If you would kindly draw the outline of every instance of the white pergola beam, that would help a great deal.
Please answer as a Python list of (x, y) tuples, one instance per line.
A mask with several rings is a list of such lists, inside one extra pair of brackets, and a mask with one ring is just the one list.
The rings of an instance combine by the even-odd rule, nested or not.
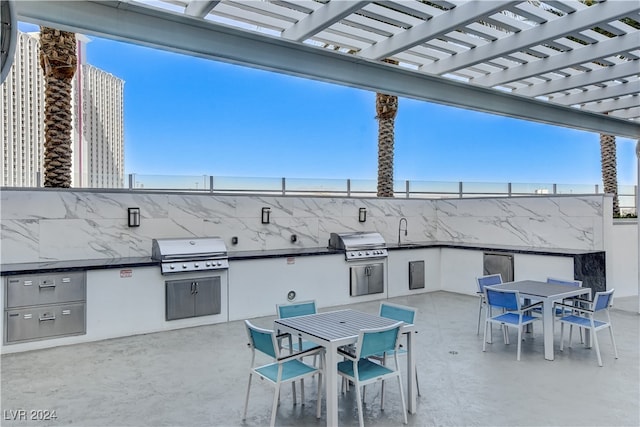
[(579, 74), (521, 88), (514, 91), (515, 93), (526, 96), (534, 97), (568, 90), (613, 80), (639, 74), (640, 72), (640, 61), (635, 60), (593, 71)]
[(440, 75), (483, 62), (517, 51), (541, 44), (561, 37), (565, 35), (592, 27), (595, 22), (608, 22), (629, 15), (637, 14), (640, 9), (640, 3), (633, 1), (608, 1), (587, 8), (583, 10), (520, 32), (500, 39), (488, 44), (470, 50), (464, 54), (459, 54), (439, 61), (431, 66), (429, 72)]
[(204, 18), (221, 0), (212, 0), (208, 1), (200, 0), (191, 0), (185, 9), (185, 13), (190, 16), (201, 18)]
[(482, 16), (489, 15), (504, 9), (508, 6), (517, 3), (516, 1), (490, 1), (472, 1), (459, 6), (448, 12), (442, 14), (373, 45), (357, 54), (365, 59), (378, 60), (390, 57), (399, 52), (404, 51), (420, 44), (448, 33), (477, 20)]
[(348, 16), (367, 5), (370, 1), (338, 1), (332, 0), (282, 32), (282, 37), (286, 39), (301, 42), (326, 29), (335, 23)]
[(600, 58), (605, 58), (629, 50), (633, 50), (638, 44), (638, 32), (605, 40), (592, 45), (588, 45), (566, 52), (558, 53), (543, 59), (535, 60), (523, 65), (512, 67), (506, 70), (497, 72), (475, 79), (473, 83), (483, 86), (491, 87), (536, 76), (557, 70), (593, 61)]
[(20, 20), (54, 27), (69, 31), (115, 39), (160, 49), (241, 65), (373, 91), (379, 91), (403, 97), (432, 102), (597, 133), (604, 133), (636, 139), (640, 138), (640, 124), (555, 104), (454, 81), (375, 61), (367, 61), (355, 56), (281, 39), (189, 17), (169, 13), (135, 4), (128, 4), (123, 8), (121, 2), (57, 1), (23, 1), (16, 3), (16, 12)]

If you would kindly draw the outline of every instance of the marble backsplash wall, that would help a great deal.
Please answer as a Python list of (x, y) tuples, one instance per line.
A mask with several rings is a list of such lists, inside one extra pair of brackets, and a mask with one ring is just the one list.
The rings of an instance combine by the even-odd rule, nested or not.
[[(109, 259), (150, 256), (152, 238), (178, 237), (219, 236), (226, 242), (229, 251), (264, 250), (294, 248), (326, 247), (331, 232), (361, 231), (379, 231), (389, 245), (397, 243), (399, 218), (404, 217), (408, 220), (408, 235), (402, 234), (402, 242), (434, 241), (527, 246), (542, 248), (603, 249), (603, 206), (610, 202), (605, 195), (569, 196), (545, 196), (475, 199), (399, 199), (228, 195), (47, 189), (32, 190), (3, 189), (1, 193), (1, 263), (11, 263), (87, 259)], [(141, 211), (141, 227), (127, 227), (127, 211), (128, 207), (139, 207)], [(269, 224), (261, 224), (261, 209), (268, 206), (271, 211)], [(363, 207), (367, 209), (367, 220), (363, 223), (358, 222), (358, 210)], [(231, 244), (232, 237), (237, 237), (238, 244)], [(297, 236), (296, 242), (291, 241), (292, 234)]]

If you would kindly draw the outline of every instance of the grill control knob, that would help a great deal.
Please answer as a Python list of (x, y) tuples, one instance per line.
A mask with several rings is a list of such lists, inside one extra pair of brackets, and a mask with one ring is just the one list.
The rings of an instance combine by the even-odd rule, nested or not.
[(172, 264), (168, 267), (172, 270), (175, 269), (175, 265)]
[(370, 254), (369, 250), (368, 252), (367, 250), (366, 255), (369, 256)]
[(196, 262), (194, 265), (195, 268), (198, 268), (199, 266), (198, 262), (197, 264)]
[(221, 266), (223, 264), (219, 261), (217, 261), (216, 264), (217, 266)]
[(358, 252), (358, 255), (361, 256), (362, 256), (362, 252)]
[(206, 267), (210, 267), (211, 265), (211, 263), (210, 262), (206, 262), (205, 265)]
[(188, 265), (184, 264), (182, 265), (183, 269), (186, 269), (188, 267), (186, 266)]

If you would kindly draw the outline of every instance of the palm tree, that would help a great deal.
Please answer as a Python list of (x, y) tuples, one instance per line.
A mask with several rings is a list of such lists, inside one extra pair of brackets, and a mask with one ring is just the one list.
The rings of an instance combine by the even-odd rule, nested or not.
[(616, 141), (615, 136), (606, 134), (600, 134), (601, 160), (602, 179), (605, 193), (613, 194), (613, 217), (620, 217), (620, 210), (618, 196), (616, 151)]
[(393, 184), (394, 141), (394, 135), (395, 119), (398, 108), (398, 97), (394, 95), (390, 95), (381, 93), (376, 93), (376, 109), (378, 124), (378, 170), (377, 193), (378, 197), (394, 197)]
[(45, 170), (44, 187), (62, 187), (67, 188), (71, 186), (71, 149), (72, 115), (71, 105), (72, 93), (72, 87), (71, 83), (77, 66), (76, 45), (76, 34), (47, 27), (40, 26), (40, 65), (44, 72), (45, 80), (45, 153), (44, 166)]

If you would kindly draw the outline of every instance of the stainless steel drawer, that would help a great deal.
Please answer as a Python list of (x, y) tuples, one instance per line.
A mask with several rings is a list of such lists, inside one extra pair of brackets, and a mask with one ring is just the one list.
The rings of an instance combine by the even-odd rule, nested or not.
[(76, 301), (82, 301), (86, 300), (86, 272), (72, 272), (70, 273), (55, 273), (43, 275), (36, 275), (9, 277), (7, 278), (6, 297), (7, 297), (6, 308), (11, 308), (47, 304), (55, 304)]
[(63, 336), (85, 334), (86, 328), (85, 303), (75, 303), (73, 304), (55, 305), (43, 307), (35, 307), (22, 309), (6, 310), (6, 342), (10, 343)]

